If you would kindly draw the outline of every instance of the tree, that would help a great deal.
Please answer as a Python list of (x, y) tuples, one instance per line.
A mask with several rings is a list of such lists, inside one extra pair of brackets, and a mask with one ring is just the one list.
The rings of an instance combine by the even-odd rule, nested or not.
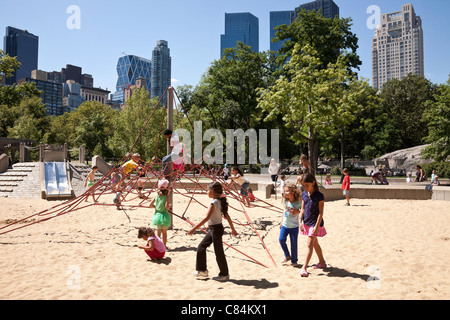
[(31, 97), (33, 98), (23, 99), (19, 106), (15, 107), (12, 111), (14, 114), (15, 121), (13, 126), (8, 129), (8, 136), (13, 138), (34, 140), (37, 144), (41, 141), (47, 129), (49, 122), (46, 116), (46, 109), (40, 97)]
[(259, 101), (259, 107), (269, 113), (265, 120), (270, 120), (281, 114), (285, 125), (292, 130), (294, 142), (300, 143), (307, 140), (309, 157), (314, 172), (317, 166), (319, 142), (322, 138), (332, 135), (338, 135), (342, 126), (353, 119), (353, 115), (359, 107), (357, 100), (364, 92), (366, 84), (354, 81), (348, 74), (344, 55), (335, 64), (329, 63), (327, 68), (323, 68), (323, 63), (318, 57), (317, 52), (309, 44), (302, 48), (297, 44), (290, 60), (285, 67), (286, 77), (282, 76), (269, 90), (260, 90), (262, 95)]
[(446, 84), (440, 85), (434, 95), (435, 101), (430, 100), (426, 104), (427, 109), (425, 113), (424, 119), (427, 125), (429, 134), (425, 138), (425, 142), (430, 143), (430, 146), (426, 147), (422, 154), (426, 157), (432, 158), (438, 161), (445, 161), (450, 155), (450, 77)]
[(17, 61), (17, 57), (12, 57), (7, 54), (2, 50), (0, 48), (0, 84), (4, 82), (5, 78), (8, 78), (12, 76), (15, 70), (19, 69), (21, 65), (21, 63)]
[[(112, 127), (113, 132), (108, 142), (108, 146), (113, 152), (116, 157), (122, 157), (133, 148), (132, 152), (136, 152), (140, 154), (142, 159), (150, 160), (155, 155), (161, 158), (166, 154), (166, 141), (161, 129), (167, 127), (162, 118), (164, 113), (164, 108), (156, 108), (158, 103), (157, 99), (151, 99), (148, 90), (141, 88), (134, 91), (131, 97), (127, 102), (127, 106), (120, 114)], [(157, 148), (158, 153), (154, 154)]]
[(336, 63), (338, 59), (344, 60), (349, 71), (353, 68), (359, 69), (359, 67), (362, 63), (356, 52), (358, 48), (358, 37), (350, 31), (352, 19), (335, 17), (334, 19), (325, 18), (320, 12), (310, 11), (303, 9), (298, 12), (296, 20), (288, 26), (284, 25), (278, 26), (276, 36), (273, 42), (285, 41), (279, 51), (279, 61), (282, 66), (292, 55), (297, 44), (302, 48), (308, 45), (316, 50), (316, 55), (322, 63), (321, 68), (327, 68), (329, 63)]
[(381, 108), (380, 113), (385, 115), (385, 123), (379, 132), (380, 136), (378, 138), (384, 140), (386, 147), (381, 150), (383, 154), (397, 150), (417, 146), (423, 143), (423, 138), (428, 135), (428, 126), (424, 117), (426, 109), (426, 102), (433, 99), (434, 85), (428, 80), (421, 76), (411, 74), (400, 80), (396, 79), (392, 79), (385, 83), (380, 94), (381, 104)]

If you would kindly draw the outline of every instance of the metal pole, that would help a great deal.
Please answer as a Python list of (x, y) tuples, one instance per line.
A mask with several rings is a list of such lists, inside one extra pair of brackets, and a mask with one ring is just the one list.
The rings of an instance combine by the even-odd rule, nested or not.
[[(167, 91), (168, 96), (167, 97), (167, 102), (166, 102), (168, 110), (167, 111), (167, 128), (171, 130), (173, 130), (173, 102), (174, 96), (173, 87), (170, 86)], [(173, 211), (173, 192), (170, 192), (168, 196), (168, 201), (170, 208), (171, 206), (171, 211)], [(169, 154), (173, 151), (170, 145), (170, 138), (167, 142), (167, 154)], [(169, 181), (169, 185), (173, 185), (174, 179), (173, 175), (170, 175)], [(171, 221), (171, 225), (169, 229), (170, 230), (174, 229), (173, 228), (173, 216), (171, 212), (170, 211)], [(171, 172), (173, 172), (173, 164), (171, 160), (170, 162)]]

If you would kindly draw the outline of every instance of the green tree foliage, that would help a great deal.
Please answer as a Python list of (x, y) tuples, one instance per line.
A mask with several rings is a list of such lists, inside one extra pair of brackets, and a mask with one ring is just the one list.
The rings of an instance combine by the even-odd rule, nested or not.
[(107, 144), (109, 138), (113, 135), (115, 122), (118, 116), (118, 111), (112, 109), (108, 106), (96, 101), (91, 102), (86, 102), (80, 105), (77, 110), (57, 117), (49, 117), (50, 122), (50, 126), (44, 138), (44, 143), (55, 144), (62, 144), (66, 143), (72, 147), (78, 147), (82, 145), (86, 145), (86, 152), (88, 156), (99, 155), (106, 158), (114, 156)]
[(4, 82), (5, 78), (8, 78), (12, 76), (15, 70), (19, 69), (21, 65), (21, 63), (17, 61), (17, 57), (11, 57), (2, 50), (0, 48), (0, 84)]
[(259, 107), (269, 113), (265, 120), (270, 120), (281, 114), (286, 127), (292, 129), (294, 141), (298, 143), (307, 141), (310, 160), (313, 168), (317, 168), (319, 141), (328, 136), (341, 134), (342, 127), (353, 119), (354, 114), (359, 107), (358, 98), (366, 91), (367, 83), (351, 80), (348, 74), (344, 56), (335, 63), (329, 63), (326, 69), (322, 68), (323, 62), (319, 59), (315, 50), (308, 45), (302, 48), (297, 43), (291, 59), (285, 66), (286, 77), (282, 76), (269, 90), (261, 90), (262, 96), (259, 102)]
[[(114, 129), (107, 146), (112, 150), (115, 156), (122, 157), (131, 150), (140, 154), (142, 159), (148, 161), (154, 156), (161, 158), (166, 154), (166, 139), (161, 133), (167, 126), (163, 118), (165, 112), (164, 108), (157, 107), (158, 102), (157, 99), (150, 99), (150, 95), (148, 91), (144, 89), (136, 89), (133, 93), (132, 97), (127, 101), (127, 106), (116, 119), (113, 127)], [(158, 153), (154, 154), (157, 149)]]
[(20, 104), (12, 109), (13, 116), (15, 120), (13, 126), (8, 129), (8, 136), (13, 138), (26, 139), (34, 140), (37, 144), (41, 141), (47, 129), (49, 122), (46, 116), (46, 110), (40, 97), (31, 97), (33, 98), (23, 99)]
[(428, 135), (428, 126), (424, 115), (427, 108), (425, 103), (429, 100), (433, 100), (434, 85), (428, 80), (420, 76), (410, 74), (401, 80), (395, 79), (390, 80), (384, 85), (380, 95), (381, 102), (378, 114), (383, 115), (385, 122), (375, 136), (375, 138), (384, 142), (385, 146), (379, 146), (381, 154), (392, 152), (396, 150), (417, 146), (423, 144), (423, 138)]
[(442, 161), (447, 160), (450, 155), (450, 77), (446, 84), (440, 85), (434, 96), (435, 101), (430, 100), (426, 103), (427, 109), (425, 113), (424, 119), (428, 129), (428, 135), (424, 140), (431, 145), (423, 151), (423, 156), (432, 158), (438, 161)]
[(329, 63), (336, 63), (338, 58), (344, 61), (349, 70), (353, 68), (358, 69), (362, 63), (357, 53), (358, 45), (358, 38), (351, 30), (352, 20), (349, 18), (337, 18), (332, 19), (326, 18), (319, 12), (302, 10), (298, 12), (297, 19), (288, 26), (284, 25), (278, 26), (276, 36), (273, 42), (285, 41), (279, 51), (279, 63), (284, 64), (292, 55), (297, 44), (302, 48), (308, 45), (316, 50), (317, 57), (322, 63), (322, 68), (327, 68)]

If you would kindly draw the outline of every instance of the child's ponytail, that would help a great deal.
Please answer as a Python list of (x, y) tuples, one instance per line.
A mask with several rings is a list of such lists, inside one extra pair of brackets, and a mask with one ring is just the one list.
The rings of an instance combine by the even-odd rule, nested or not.
[(213, 191), (216, 195), (216, 197), (215, 198), (220, 200), (221, 206), (221, 210), (224, 217), (227, 218), (228, 216), (228, 202), (225, 195), (223, 194), (223, 190), (222, 185), (218, 182), (213, 182), (208, 185), (208, 188)]

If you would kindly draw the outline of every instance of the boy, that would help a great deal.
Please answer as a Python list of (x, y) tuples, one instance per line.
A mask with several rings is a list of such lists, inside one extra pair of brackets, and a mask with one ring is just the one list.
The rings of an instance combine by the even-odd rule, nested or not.
[[(95, 174), (98, 169), (98, 167), (97, 166), (93, 166), (92, 169), (88, 175), (85, 180), (85, 182), (84, 186), (89, 188), (93, 186), (95, 181)], [(93, 191), (92, 193), (92, 197), (94, 201), (96, 203)], [(86, 197), (85, 202), (87, 202), (88, 198), (89, 197)]]
[(349, 169), (345, 168), (343, 170), (344, 177), (343, 182), (341, 188), (343, 191), (343, 195), (347, 196), (346, 197), (346, 202), (347, 200), (346, 206), (350, 206), (349, 197), (350, 182), (350, 178), (348, 174), (348, 170)]

